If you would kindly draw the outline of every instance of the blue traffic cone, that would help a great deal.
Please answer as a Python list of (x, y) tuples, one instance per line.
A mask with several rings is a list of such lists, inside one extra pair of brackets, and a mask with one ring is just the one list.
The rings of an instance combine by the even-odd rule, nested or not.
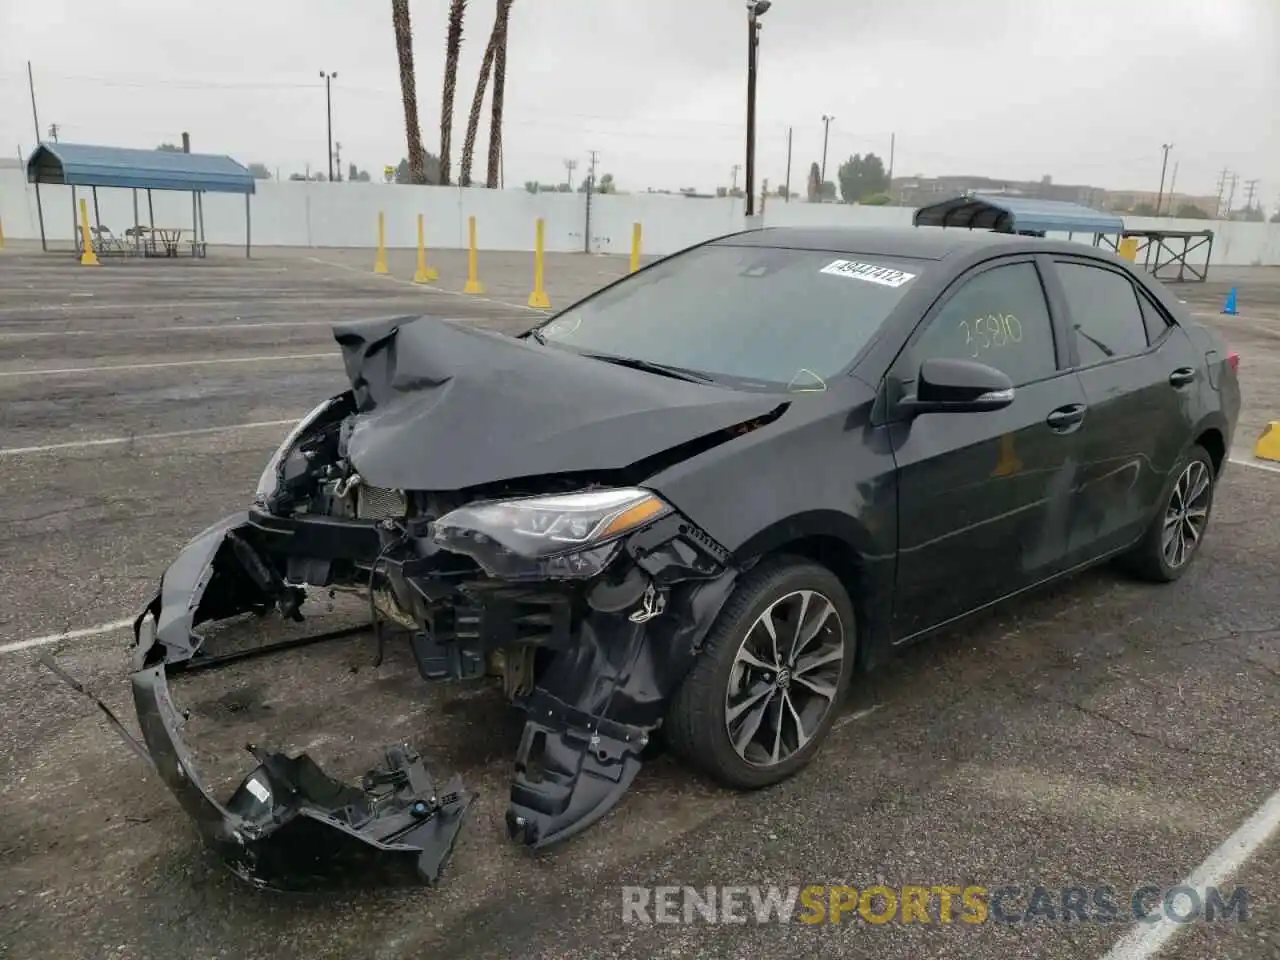
[(1227, 315), (1238, 315), (1237, 304), (1237, 290), (1234, 286), (1230, 291), (1225, 301), (1221, 313)]

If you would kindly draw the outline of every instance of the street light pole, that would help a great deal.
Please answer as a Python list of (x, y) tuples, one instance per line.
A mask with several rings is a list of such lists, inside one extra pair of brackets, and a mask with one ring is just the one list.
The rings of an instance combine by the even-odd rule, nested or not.
[(332, 125), (331, 81), (337, 77), (337, 72), (328, 72), (321, 70), (319, 76), (325, 80), (326, 85), (327, 131), (328, 178), (331, 183), (334, 179), (334, 155)]
[(747, 0), (748, 18), (748, 47), (747, 124), (745, 202), (745, 217), (754, 217), (755, 132), (757, 66), (759, 38), (759, 18), (771, 7), (771, 0)]
[(1170, 151), (1174, 145), (1169, 143), (1162, 144), (1163, 158), (1160, 185), (1156, 207), (1156, 217), (1161, 216), (1161, 208), (1163, 199), (1165, 179), (1168, 157)]

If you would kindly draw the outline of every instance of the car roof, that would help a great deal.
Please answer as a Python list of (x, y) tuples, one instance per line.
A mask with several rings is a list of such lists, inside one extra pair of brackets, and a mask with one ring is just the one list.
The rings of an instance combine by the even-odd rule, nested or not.
[[(716, 239), (713, 243), (721, 245), (752, 246), (935, 260), (942, 260), (956, 253), (974, 253), (987, 247), (993, 252), (1031, 252), (1046, 253), (1059, 245), (1045, 239), (981, 230), (932, 227), (773, 227), (739, 233)], [(1077, 248), (1091, 249), (1081, 244), (1071, 244), (1073, 253)]]

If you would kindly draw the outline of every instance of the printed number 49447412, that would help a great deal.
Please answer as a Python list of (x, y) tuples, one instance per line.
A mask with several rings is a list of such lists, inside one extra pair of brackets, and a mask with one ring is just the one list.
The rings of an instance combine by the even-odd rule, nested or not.
[(990, 314), (985, 317), (980, 317), (970, 320), (962, 320), (958, 323), (964, 331), (966, 339), (966, 346), (970, 348), (972, 357), (979, 357), (984, 350), (1020, 343), (1022, 339), (1022, 328), (1017, 318), (1010, 314)]

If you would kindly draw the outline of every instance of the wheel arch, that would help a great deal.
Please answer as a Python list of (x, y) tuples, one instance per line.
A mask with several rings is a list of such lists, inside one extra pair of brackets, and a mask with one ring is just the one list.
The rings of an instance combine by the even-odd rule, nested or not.
[(781, 556), (792, 556), (813, 562), (831, 571), (843, 585), (854, 610), (857, 632), (857, 663), (860, 668), (871, 666), (875, 644), (870, 641), (880, 633), (881, 613), (875, 600), (882, 592), (875, 589), (874, 582), (882, 565), (874, 562), (875, 553), (870, 532), (854, 519), (837, 511), (810, 511), (781, 521), (761, 531), (744, 543), (735, 554), (743, 565), (754, 565), (764, 559)]

